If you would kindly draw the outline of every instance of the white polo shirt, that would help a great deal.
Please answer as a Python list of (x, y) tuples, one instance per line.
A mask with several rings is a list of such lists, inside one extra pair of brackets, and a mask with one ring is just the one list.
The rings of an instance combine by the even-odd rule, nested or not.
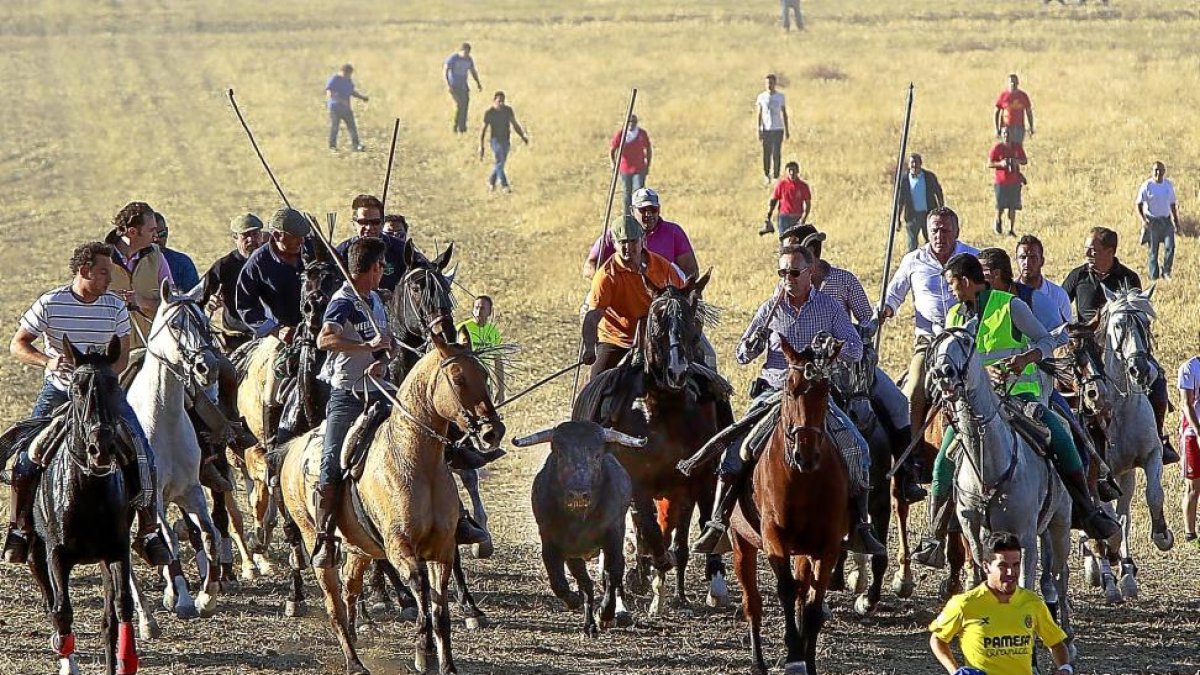
[(1135, 205), (1146, 204), (1145, 213), (1151, 218), (1162, 218), (1171, 216), (1171, 206), (1177, 202), (1173, 185), (1169, 179), (1164, 178), (1161, 183), (1151, 179), (1147, 180), (1139, 189), (1135, 201)]
[(763, 91), (756, 99), (756, 104), (759, 113), (761, 129), (768, 131), (781, 131), (785, 129), (783, 113), (785, 105), (785, 96), (780, 92)]

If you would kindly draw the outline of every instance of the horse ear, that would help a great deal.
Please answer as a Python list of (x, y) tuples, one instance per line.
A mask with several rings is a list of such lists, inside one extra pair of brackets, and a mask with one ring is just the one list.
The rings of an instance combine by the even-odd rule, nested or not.
[(120, 338), (114, 335), (110, 340), (105, 353), (105, 360), (108, 365), (112, 365), (118, 362), (121, 355), (121, 342)]
[(447, 280), (448, 282), (453, 283), (457, 273), (458, 266), (459, 265), (455, 264), (454, 268), (449, 271), (443, 275)]
[(173, 291), (173, 288), (169, 280), (164, 278), (160, 283), (160, 297), (163, 305), (170, 304), (176, 301)]
[(406, 266), (410, 268), (414, 266), (415, 262), (415, 248), (411, 238), (406, 238), (404, 243), (403, 254), (402, 256)]
[(195, 304), (199, 304), (203, 298), (205, 290), (205, 283), (202, 281), (195, 286), (180, 297), (180, 299)]
[(688, 286), (692, 294), (696, 297), (702, 296), (704, 290), (711, 277), (712, 270), (710, 267), (705, 273), (695, 280), (690, 280)]
[(1111, 302), (1118, 298), (1118, 294), (1115, 292), (1110, 290), (1108, 287), (1101, 284), (1100, 286), (1103, 293), (1107, 302)]
[(1157, 280), (1152, 282), (1150, 286), (1147, 290), (1142, 293), (1147, 300), (1151, 299), (1155, 291), (1157, 284)]
[(791, 365), (798, 365), (801, 361), (800, 353), (795, 350), (788, 342), (786, 339), (781, 336), (780, 343), (781, 349), (787, 361)]
[(454, 248), (454, 244), (452, 241), (443, 252), (435, 259), (434, 264), (439, 270), (444, 272), (452, 259)]
[(68, 335), (64, 334), (62, 341), (63, 348), (62, 353), (65, 358), (73, 365), (79, 363), (83, 358), (83, 354), (77, 350), (71, 342)]
[(429, 333), (430, 337), (430, 341), (441, 356), (445, 358), (451, 355), (450, 344), (442, 334), (440, 331), (432, 331)]
[(832, 338), (827, 343), (829, 353), (828, 357), (830, 361), (835, 360), (846, 343), (845, 341)]

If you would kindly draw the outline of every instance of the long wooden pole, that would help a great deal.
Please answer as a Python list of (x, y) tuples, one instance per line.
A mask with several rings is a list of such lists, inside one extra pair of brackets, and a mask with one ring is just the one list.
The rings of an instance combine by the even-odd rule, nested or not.
[[(888, 229), (889, 233), (880, 291), (880, 297), (878, 307), (878, 314), (882, 317), (886, 301), (886, 296), (898, 227), (900, 204), (900, 188), (903, 178), (913, 103), (914, 99), (914, 85), (910, 82), (908, 90), (903, 129), (897, 161), (895, 178), (893, 189), (892, 213)], [(882, 336), (882, 324), (876, 332), (874, 345), (877, 353), (880, 347)]]
[(235, 98), (233, 89), (229, 88), (227, 92), (229, 100), (237, 117), (250, 141), (255, 152), (283, 202), (290, 209), (291, 205), (287, 197), (273, 173), (261, 151), (252, 132), (244, 118)]
[(384, 218), (388, 215), (386, 209), (392, 171), (399, 128), (400, 119), (396, 118), (394, 124), (390, 147), (381, 200), (382, 209), (381, 218)]

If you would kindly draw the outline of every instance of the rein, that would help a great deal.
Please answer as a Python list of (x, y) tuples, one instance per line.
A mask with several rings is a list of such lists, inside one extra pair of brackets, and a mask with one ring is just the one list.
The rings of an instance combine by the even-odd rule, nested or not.
[[(438, 384), (444, 379), (453, 394), (461, 412), (468, 419), (468, 429), (462, 430), (469, 436), (476, 436), (482, 425), (481, 418), (465, 406), (457, 389), (456, 390), (444, 368), (458, 358), (470, 358), (476, 361), (482, 369), (482, 364), (474, 353), (465, 353), (450, 356), (442, 360), (438, 366), (438, 373), (429, 386), (428, 396), (432, 399)], [(455, 445), (455, 442), (433, 429), (414, 414), (393, 394), (385, 388), (384, 383), (374, 376), (368, 373), (367, 378), (375, 385), (377, 389), (401, 414), (412, 422), (425, 434), (446, 445)], [(492, 407), (498, 421), (501, 417)]]
[[(103, 478), (110, 476), (119, 469), (117, 460), (112, 455), (104, 471), (99, 471), (88, 464), (86, 460), (79, 458), (73, 450), (84, 442), (85, 423), (89, 421), (89, 412), (99, 416), (100, 408), (93, 408), (92, 403), (96, 388), (94, 375), (88, 378), (87, 389), (83, 392), (82, 401), (72, 400), (70, 407), (70, 428), (68, 446), (57, 454), (66, 455), (68, 460), (88, 477)], [(114, 426), (102, 421), (94, 427), (99, 430), (107, 429), (113, 432)]]
[[(196, 384), (194, 366), (204, 354), (216, 352), (211, 333), (208, 329), (207, 322), (200, 322), (189, 309), (195, 305), (189, 302), (178, 302), (169, 306), (167, 311), (177, 314), (183, 310), (184, 324), (193, 324), (196, 328), (196, 334), (201, 338), (202, 346), (199, 350), (189, 349), (182, 340), (183, 329), (175, 326), (174, 321), (166, 316), (160, 325), (152, 328), (148, 339), (144, 339), (146, 354), (154, 358), (183, 385)], [(183, 362), (190, 365), (180, 367), (152, 349), (151, 343), (165, 328), (174, 340), (183, 357)]]

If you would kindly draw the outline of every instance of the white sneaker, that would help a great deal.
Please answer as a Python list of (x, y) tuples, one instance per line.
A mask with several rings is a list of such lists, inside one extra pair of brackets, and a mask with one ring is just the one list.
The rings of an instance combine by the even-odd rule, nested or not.
[(488, 192), (491, 193), (495, 192), (496, 187), (495, 184), (489, 183), (487, 185)]

